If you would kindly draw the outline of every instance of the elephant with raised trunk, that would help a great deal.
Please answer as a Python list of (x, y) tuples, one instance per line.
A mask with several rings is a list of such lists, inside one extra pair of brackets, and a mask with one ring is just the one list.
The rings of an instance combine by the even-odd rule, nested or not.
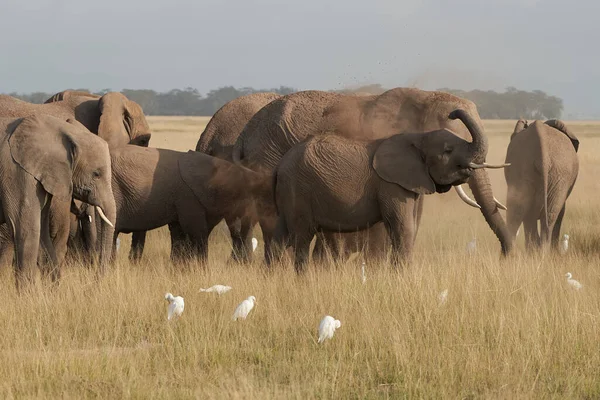
[[(507, 222), (511, 234), (515, 236), (522, 222), (524, 227), (526, 245), (528, 249), (551, 244), (554, 249), (558, 249), (561, 225), (565, 214), (565, 205), (577, 179), (579, 166), (577, 154), (579, 141), (573, 132), (560, 120), (536, 121), (529, 125), (526, 120), (518, 120), (507, 151), (506, 162), (512, 165), (505, 170), (505, 176), (508, 188), (507, 201)], [(540, 223), (540, 230), (538, 233), (538, 219)]]
[(31, 279), (33, 268), (37, 265), (40, 242), (48, 254), (53, 265), (52, 278), (56, 281), (60, 273), (53, 245), (50, 238), (49, 209), (55, 200), (69, 203), (74, 198), (95, 206), (104, 220), (101, 238), (101, 252), (100, 265), (102, 272), (111, 256), (116, 208), (111, 186), (111, 167), (108, 146), (106, 142), (88, 132), (77, 123), (71, 123), (48, 115), (36, 115), (17, 119), (8, 118), (0, 119), (0, 131), (4, 133), (0, 146), (0, 223), (7, 223), (16, 248), (15, 272), (18, 289)]
[[(445, 128), (469, 142), (472, 136), (462, 123), (448, 119), (449, 113), (456, 109), (461, 109), (471, 116), (479, 131), (484, 131), (474, 102), (443, 92), (422, 90), (411, 88), (394, 88), (379, 95), (367, 96), (351, 96), (319, 91), (304, 91), (285, 96), (273, 101), (257, 112), (244, 128), (234, 147), (233, 160), (256, 170), (273, 171), (285, 153), (296, 144), (308, 137), (333, 133), (350, 139), (369, 140), (384, 139), (396, 134), (405, 132), (422, 133)], [(499, 206), (493, 195), (488, 175), (484, 168), (473, 171), (468, 183), (475, 197), (476, 203), (465, 196), (464, 191), (459, 190), (461, 198), (473, 206), (479, 207), (489, 225), (500, 241), (503, 255), (512, 249), (512, 238), (499, 211)], [(276, 210), (272, 206), (262, 211), (260, 222), (267, 252), (276, 219)], [(371, 228), (368, 236), (385, 236), (385, 228), (380, 223), (378, 232)], [(335, 234), (327, 233), (327, 242), (335, 242)], [(418, 207), (417, 214), (421, 215), (422, 199)]]
[(333, 135), (323, 135), (310, 138), (296, 145), (284, 155), (275, 172), (275, 201), (279, 216), (273, 242), (273, 254), (268, 257), (270, 263), (281, 256), (281, 251), (290, 244), (295, 248), (295, 269), (300, 273), (308, 260), (310, 241), (319, 230), (348, 232), (366, 229), (378, 222), (383, 222), (391, 240), (393, 261), (397, 263), (410, 258), (419, 222), (417, 217), (419, 202), (423, 195), (447, 192), (451, 187), (466, 182), (476, 170), (493, 167), (484, 163), (487, 152), (487, 141), (479, 124), (470, 114), (461, 109), (451, 112), (448, 118), (461, 120), (471, 133), (474, 141), (468, 142), (445, 129), (424, 133), (406, 133), (393, 135), (385, 139), (359, 140)]

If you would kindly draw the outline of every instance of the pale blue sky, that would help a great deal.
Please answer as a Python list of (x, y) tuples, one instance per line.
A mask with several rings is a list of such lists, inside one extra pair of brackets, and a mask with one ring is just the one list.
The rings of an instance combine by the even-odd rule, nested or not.
[(108, 0), (91, 2), (86, 0), (3, 0), (0, 15), (0, 92), (58, 91), (65, 88), (84, 87), (92, 89), (150, 88), (160, 91), (191, 86), (203, 92), (225, 85), (264, 88), (285, 85), (305, 89), (331, 89), (378, 82), (388, 87), (414, 85), (427, 89), (446, 87), (466, 89), (476, 88), (502, 90), (509, 85), (528, 90), (539, 89), (563, 97), (568, 112), (600, 116), (600, 104), (597, 93), (600, 89), (600, 3), (593, 0), (487, 0), (419, 1), (389, 0), (308, 0), (286, 1), (264, 0), (160, 0)]

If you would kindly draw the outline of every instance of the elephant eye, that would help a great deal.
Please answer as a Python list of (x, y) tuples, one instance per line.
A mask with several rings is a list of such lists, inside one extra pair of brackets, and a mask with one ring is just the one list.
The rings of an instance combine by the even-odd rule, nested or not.
[(97, 170), (93, 172), (93, 177), (95, 178), (99, 178), (101, 176), (101, 172), (98, 170)]

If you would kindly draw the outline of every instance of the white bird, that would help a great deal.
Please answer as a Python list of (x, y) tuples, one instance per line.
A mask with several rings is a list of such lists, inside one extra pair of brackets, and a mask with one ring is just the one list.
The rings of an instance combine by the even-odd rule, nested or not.
[(116, 240), (116, 250), (118, 253), (120, 246), (120, 240), (118, 237)]
[(367, 277), (366, 279), (365, 265), (365, 262), (362, 262), (361, 270), (362, 278), (361, 276), (362, 282), (363, 285), (364, 283), (365, 285)]
[(473, 255), (475, 253), (476, 249), (476, 238), (474, 238), (469, 242), (467, 243), (466, 250), (469, 255)]
[(184, 301), (183, 297), (179, 296), (174, 296), (170, 293), (166, 293), (165, 299), (169, 301), (168, 309), (168, 320), (172, 320), (173, 316), (180, 317), (184, 310)]
[(251, 241), (252, 241), (252, 246), (253, 252), (255, 251), (258, 245), (258, 241), (254, 236)]
[(198, 291), (201, 292), (207, 292), (212, 293), (210, 292), (215, 292), (219, 295), (223, 294), (231, 290), (232, 288), (233, 287), (222, 285), (213, 285), (212, 287), (206, 288), (202, 288)]
[(327, 339), (332, 339), (334, 335), (335, 330), (341, 327), (341, 322), (328, 315), (324, 317), (321, 321), (319, 325), (318, 333), (319, 333), (318, 343), (322, 343)]
[(569, 236), (568, 234), (564, 234), (562, 239), (560, 243), (559, 251), (561, 255), (563, 255), (567, 253), (569, 245)]
[(572, 275), (569, 271), (567, 274), (566, 272), (567, 283), (577, 290), (580, 290), (583, 286), (581, 283), (576, 280), (572, 279)]
[(254, 307), (256, 300), (255, 296), (250, 296), (239, 304), (235, 310), (232, 318), (235, 322), (238, 318), (242, 319), (246, 319), (246, 318), (250, 312)]
[(439, 298), (440, 305), (442, 305), (446, 303), (449, 291), (447, 288), (440, 293), (438, 298)]

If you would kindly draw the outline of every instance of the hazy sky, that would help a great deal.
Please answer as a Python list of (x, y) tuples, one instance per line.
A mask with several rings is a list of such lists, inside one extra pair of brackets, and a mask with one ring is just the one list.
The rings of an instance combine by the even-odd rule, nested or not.
[(504, 90), (507, 85), (529, 90), (538, 89), (563, 97), (568, 113), (600, 114), (600, 3), (596, 0), (452, 0), (448, 1), (360, 0), (170, 0), (3, 0), (0, 9), (0, 92), (58, 91), (67, 88), (111, 89), (149, 88), (161, 91), (173, 88), (196, 87), (202, 92), (225, 85), (265, 88), (287, 85), (302, 89), (331, 89), (379, 82), (387, 87), (413, 85), (427, 89), (442, 87)]

